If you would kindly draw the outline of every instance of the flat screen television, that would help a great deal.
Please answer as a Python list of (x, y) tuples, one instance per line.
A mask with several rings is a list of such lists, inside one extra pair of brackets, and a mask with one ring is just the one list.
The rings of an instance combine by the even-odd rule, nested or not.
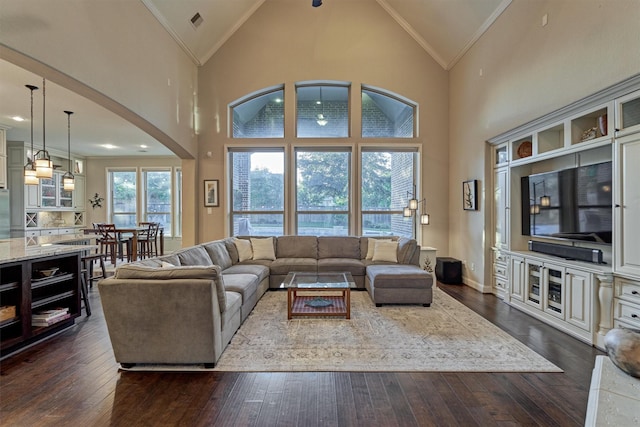
[(522, 178), (521, 183), (522, 205), (522, 234), (526, 235), (577, 241), (585, 241), (610, 245), (612, 241), (612, 161), (531, 175)]

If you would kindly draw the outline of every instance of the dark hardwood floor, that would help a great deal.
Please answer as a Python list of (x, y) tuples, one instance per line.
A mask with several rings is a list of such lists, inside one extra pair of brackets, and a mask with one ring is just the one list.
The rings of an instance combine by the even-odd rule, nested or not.
[(595, 356), (603, 353), (572, 338), (510, 307), (491, 295), (483, 295), (465, 286), (438, 285), (448, 293), (563, 369), (564, 373), (356, 373), (343, 372), (275, 373), (241, 373), (219, 372), (176, 373), (160, 372), (144, 373), (119, 371), (111, 350), (96, 288), (91, 289), (93, 317), (78, 319), (76, 326), (49, 340), (3, 360), (0, 367), (0, 426), (172, 426), (176, 425), (191, 426), (427, 426), (432, 425), (455, 426), (526, 425), (557, 426), (580, 426), (584, 424), (591, 374)]

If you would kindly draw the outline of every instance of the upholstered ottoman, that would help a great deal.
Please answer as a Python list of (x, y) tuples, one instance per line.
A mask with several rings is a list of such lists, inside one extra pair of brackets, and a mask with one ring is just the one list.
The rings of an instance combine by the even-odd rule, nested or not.
[(384, 304), (421, 304), (426, 307), (430, 307), (433, 297), (432, 291), (433, 281), (432, 275), (426, 271), (415, 265), (394, 264), (392, 265), (368, 265), (366, 271), (365, 286), (371, 298), (378, 307)]

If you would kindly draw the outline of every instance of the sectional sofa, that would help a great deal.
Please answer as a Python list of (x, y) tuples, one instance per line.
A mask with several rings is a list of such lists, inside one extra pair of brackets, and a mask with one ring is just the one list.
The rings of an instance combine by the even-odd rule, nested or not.
[(249, 237), (223, 239), (185, 248), (171, 254), (120, 266), (113, 276), (102, 280), (98, 285), (106, 321), (116, 360), (125, 368), (138, 364), (202, 364), (213, 367), (237, 330), (267, 290), (280, 288), (284, 278), (291, 271), (314, 272), (351, 272), (357, 288), (367, 290), (376, 304), (403, 303), (421, 304), (428, 307), (432, 301), (432, 276), (419, 267), (419, 247), (414, 239), (352, 237), (281, 236), (265, 238)]

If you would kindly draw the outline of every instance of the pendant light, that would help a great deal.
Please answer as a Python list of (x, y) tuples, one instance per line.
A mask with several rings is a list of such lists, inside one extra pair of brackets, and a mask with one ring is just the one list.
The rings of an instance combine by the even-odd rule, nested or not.
[(316, 119), (317, 124), (321, 126), (325, 126), (328, 122), (324, 114), (324, 105), (322, 97), (322, 87), (320, 87), (320, 103), (322, 108), (322, 112), (317, 116), (317, 121)]
[(66, 191), (73, 191), (75, 187), (75, 178), (71, 171), (72, 169), (72, 163), (70, 151), (70, 118), (73, 113), (72, 111), (66, 111), (65, 109), (64, 113), (66, 113), (68, 117), (68, 171), (62, 176), (63, 182), (63, 189)]
[(24, 85), (30, 90), (31, 96), (31, 146), (27, 162), (24, 167), (24, 183), (27, 185), (39, 185), (39, 180), (36, 175), (36, 171), (34, 163), (33, 132), (33, 91), (38, 89), (38, 87), (31, 85)]
[(43, 142), (43, 146), (42, 150), (38, 151), (34, 157), (35, 166), (36, 170), (36, 176), (39, 178), (52, 178), (53, 174), (53, 163), (47, 150), (46, 149), (45, 117), (45, 108), (46, 104), (45, 91), (45, 80), (43, 77), (43, 136), (42, 138)]

